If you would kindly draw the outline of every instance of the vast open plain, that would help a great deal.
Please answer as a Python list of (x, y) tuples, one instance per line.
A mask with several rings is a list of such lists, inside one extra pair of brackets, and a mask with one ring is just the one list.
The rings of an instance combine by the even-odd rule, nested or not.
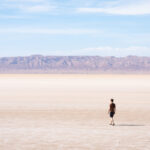
[[(150, 150), (150, 75), (0, 75), (0, 150)], [(109, 124), (108, 107), (110, 98), (114, 98), (117, 106), (117, 111), (115, 116), (116, 126), (110, 126)]]

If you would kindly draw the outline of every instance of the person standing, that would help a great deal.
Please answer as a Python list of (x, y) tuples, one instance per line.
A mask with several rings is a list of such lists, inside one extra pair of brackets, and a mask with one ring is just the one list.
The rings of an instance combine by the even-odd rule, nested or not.
[(109, 113), (111, 120), (110, 125), (113, 125), (114, 127), (115, 123), (114, 121), (114, 117), (116, 110), (116, 106), (114, 102), (114, 99), (109, 100), (111, 101), (111, 102), (108, 113)]

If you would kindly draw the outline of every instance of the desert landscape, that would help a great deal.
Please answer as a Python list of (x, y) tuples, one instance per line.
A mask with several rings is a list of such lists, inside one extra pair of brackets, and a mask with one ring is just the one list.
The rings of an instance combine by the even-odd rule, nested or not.
[[(92, 75), (80, 74), (60, 75), (49, 75), (23, 74), (17, 75), (13, 74), (4, 74), (0, 76), (0, 149), (3, 150), (149, 150), (150, 148), (150, 89), (150, 75)], [(108, 109), (111, 97), (114, 98), (117, 108), (115, 118), (116, 126), (109, 126), (110, 119), (108, 113)]]

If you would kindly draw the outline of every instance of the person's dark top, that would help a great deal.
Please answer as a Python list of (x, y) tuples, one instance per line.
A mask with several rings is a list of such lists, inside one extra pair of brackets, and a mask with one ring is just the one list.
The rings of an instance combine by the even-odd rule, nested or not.
[(116, 105), (113, 103), (111, 103), (110, 106), (110, 112), (115, 112)]

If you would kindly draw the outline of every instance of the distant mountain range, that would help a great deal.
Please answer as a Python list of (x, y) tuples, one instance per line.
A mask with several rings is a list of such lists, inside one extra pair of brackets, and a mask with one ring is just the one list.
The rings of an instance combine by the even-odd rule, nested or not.
[(150, 73), (150, 57), (140, 57), (134, 56), (120, 57), (110, 57), (90, 56), (49, 56), (35, 55), (31, 55), (33, 56), (23, 57), (1, 57), (0, 60), (0, 73)]

